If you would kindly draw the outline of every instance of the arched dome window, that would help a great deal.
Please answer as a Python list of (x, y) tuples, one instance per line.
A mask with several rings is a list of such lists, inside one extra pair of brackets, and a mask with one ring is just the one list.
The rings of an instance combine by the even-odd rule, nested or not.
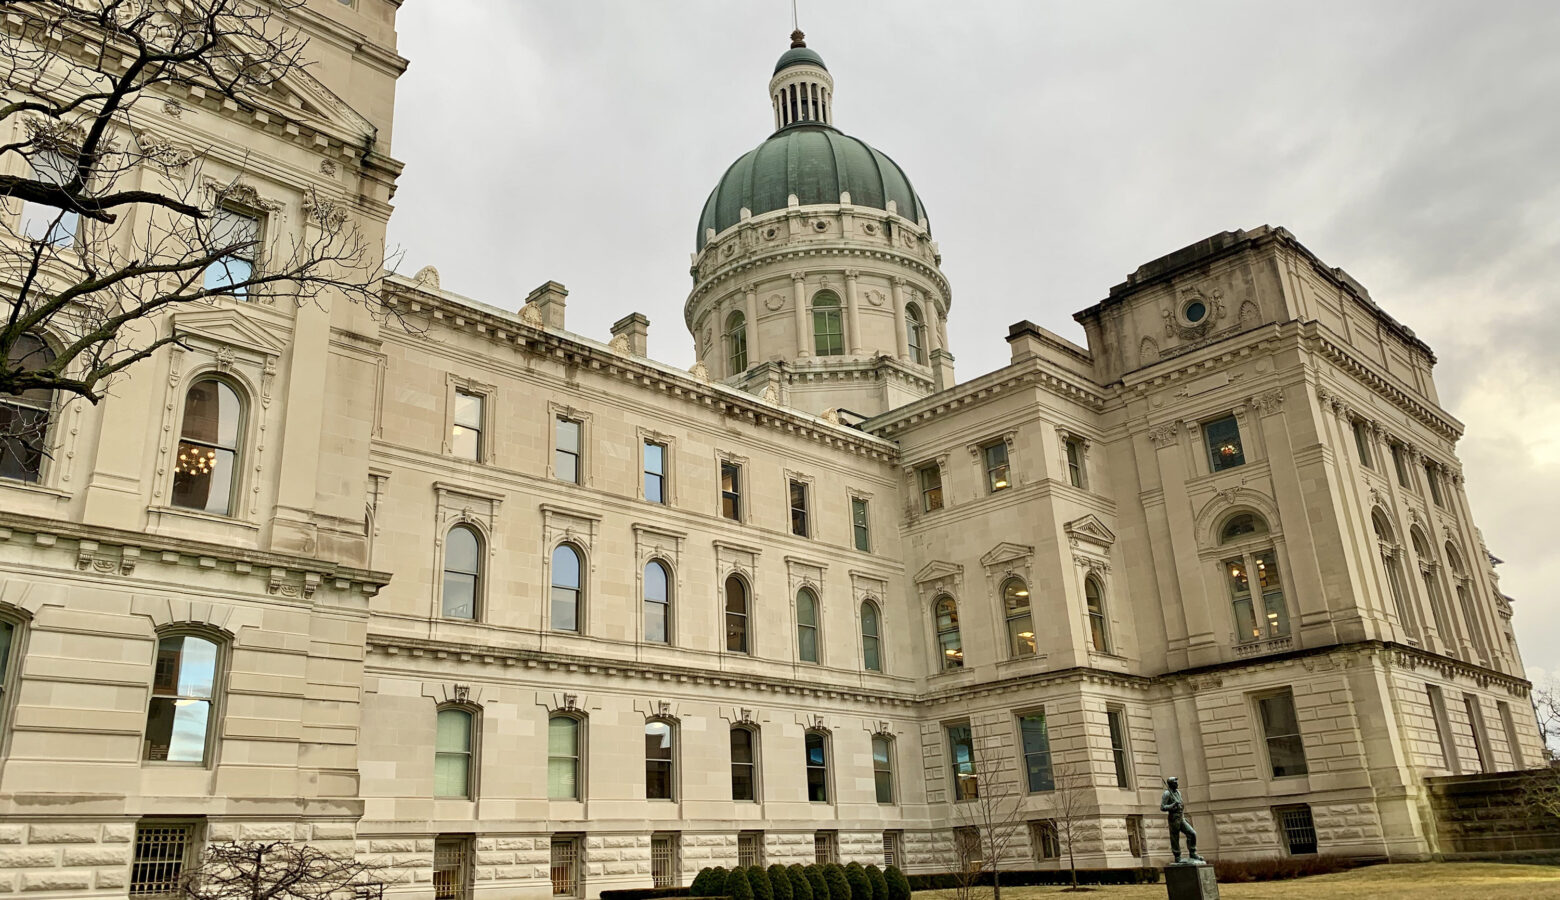
[(918, 306), (912, 303), (906, 305), (906, 329), (908, 349), (912, 362), (924, 365), (927, 360), (925, 347), (926, 343), (926, 326)]
[(725, 332), (727, 356), (727, 375), (740, 374), (748, 368), (748, 350), (745, 315), (739, 311), (733, 311), (727, 319)]
[(844, 330), (839, 298), (834, 293), (826, 291), (814, 296), (812, 303), (815, 352), (817, 356), (825, 356), (844, 355)]

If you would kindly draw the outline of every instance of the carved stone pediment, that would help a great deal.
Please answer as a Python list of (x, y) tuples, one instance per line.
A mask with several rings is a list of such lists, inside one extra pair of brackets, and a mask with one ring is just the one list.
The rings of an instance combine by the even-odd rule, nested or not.
[(957, 578), (962, 576), (962, 566), (942, 561), (931, 561), (916, 573), (912, 580), (919, 584), (923, 584), (945, 578)]
[(225, 308), (213, 308), (198, 310), (181, 310), (173, 316), (174, 331), (183, 337), (202, 339), (218, 344), (246, 349), (261, 356), (279, 357), (285, 348), (286, 341), (233, 309)]
[(1103, 547), (1107, 547), (1113, 544), (1116, 538), (1113, 532), (1094, 514), (1089, 514), (1064, 524), (1064, 529), (1070, 538), (1087, 542)]
[(1032, 546), (1002, 541), (981, 557), (980, 561), (985, 568), (996, 568), (1015, 561), (1032, 557), (1034, 550)]

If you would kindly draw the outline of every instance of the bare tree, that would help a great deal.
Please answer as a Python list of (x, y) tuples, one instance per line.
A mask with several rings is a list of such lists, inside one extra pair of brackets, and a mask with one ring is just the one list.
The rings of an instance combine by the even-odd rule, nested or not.
[[(159, 322), (161, 312), (229, 297), (264, 303), (318, 303), (327, 292), (384, 311), (377, 303), (381, 250), (358, 232), (346, 203), (310, 194), (303, 204), (308, 219), (296, 233), (264, 235), (259, 225), (266, 201), (240, 180), (248, 165), (227, 159), (224, 177), (206, 177), (205, 166), (214, 148), (184, 145), (189, 138), (170, 124), (188, 102), (244, 113), (278, 128), (293, 128), (302, 115), (283, 84), (305, 68), (305, 39), (286, 23), (305, 0), (0, 0), (0, 133), (18, 136), (0, 147), (0, 168), (23, 172), (0, 177), (0, 414), (0, 451), (37, 453), (47, 416), (26, 412), (26, 397), (99, 400), (115, 376), (180, 337)], [(372, 153), (374, 136), (370, 126), (360, 137), (364, 159)]]
[(232, 842), (213, 844), (206, 849), (202, 863), (183, 877), (178, 896), (190, 900), (381, 900), (385, 886), (381, 867), (343, 855), (334, 855), (307, 844), (279, 842)]
[(984, 872), (991, 872), (993, 900), (1001, 898), (1001, 866), (1023, 829), (1022, 791), (1016, 779), (1020, 775), (1011, 766), (1010, 755), (989, 737), (974, 739), (974, 752), (968, 762), (956, 766), (954, 819), (957, 823), (954, 833), (957, 884), (956, 892), (962, 900), (970, 895)]
[(1050, 811), (1059, 844), (1067, 856), (1071, 877), (1070, 891), (1087, 890), (1078, 886), (1075, 854), (1077, 843), (1095, 833), (1096, 827), (1089, 815), (1094, 806), (1088, 770), (1076, 764), (1063, 762), (1053, 764), (1054, 789), (1048, 795)]
[(1555, 759), (1556, 747), (1560, 745), (1560, 688), (1551, 676), (1531, 686), (1531, 697), (1546, 757), (1551, 760)]

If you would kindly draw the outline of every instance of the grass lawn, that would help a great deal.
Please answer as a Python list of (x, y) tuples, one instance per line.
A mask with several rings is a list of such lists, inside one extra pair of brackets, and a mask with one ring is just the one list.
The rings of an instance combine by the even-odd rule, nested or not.
[[(1369, 866), (1355, 871), (1273, 882), (1220, 884), (1220, 900), (1415, 900), (1535, 900), (1560, 897), (1560, 867), (1479, 863), (1425, 863)], [(1165, 900), (1166, 888), (1162, 885), (1095, 886), (1089, 894), (1069, 895), (1064, 887), (1044, 886), (1004, 887), (1002, 900), (1029, 900), (1040, 897), (1091, 896), (1104, 900)], [(916, 893), (915, 900), (953, 900), (953, 891), (929, 891)], [(973, 900), (990, 900), (990, 888), (979, 888)]]

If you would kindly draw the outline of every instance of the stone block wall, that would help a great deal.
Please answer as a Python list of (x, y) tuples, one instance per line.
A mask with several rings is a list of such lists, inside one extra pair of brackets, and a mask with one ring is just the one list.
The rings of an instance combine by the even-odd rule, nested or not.
[(1522, 791), (1536, 779), (1557, 777), (1552, 770), (1532, 770), (1523, 772), (1437, 777), (1426, 779), (1429, 804), (1435, 824), (1439, 856), (1452, 859), (1540, 859), (1551, 862), (1560, 861), (1560, 818), (1543, 815), (1524, 803)]

